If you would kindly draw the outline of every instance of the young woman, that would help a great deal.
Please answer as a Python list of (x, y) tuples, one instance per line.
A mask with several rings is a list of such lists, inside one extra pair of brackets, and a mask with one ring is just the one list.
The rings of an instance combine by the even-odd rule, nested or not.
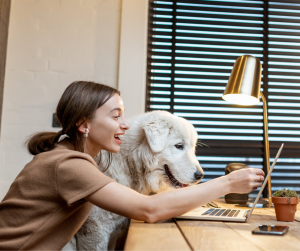
[(60, 250), (78, 230), (90, 213), (93, 204), (102, 208), (127, 217), (151, 223), (179, 215), (207, 203), (228, 193), (248, 193), (260, 186), (265, 174), (259, 169), (249, 169), (237, 171), (230, 174), (199, 185), (166, 192), (151, 196), (142, 195), (127, 187), (122, 186), (100, 172), (93, 158), (102, 150), (113, 152), (118, 152), (122, 142), (120, 138), (130, 126), (124, 116), (124, 106), (119, 92), (111, 87), (91, 82), (78, 81), (69, 85), (61, 97), (56, 110), (57, 117), (62, 126), (62, 130), (58, 133), (50, 132), (38, 133), (30, 138), (27, 145), (29, 152), (35, 156), (24, 168), (12, 184), (6, 196), (0, 204), (0, 250)]

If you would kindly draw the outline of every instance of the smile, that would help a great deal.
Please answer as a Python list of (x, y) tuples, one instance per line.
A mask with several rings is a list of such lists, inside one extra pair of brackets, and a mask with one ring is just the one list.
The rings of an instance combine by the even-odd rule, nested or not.
[(165, 164), (164, 167), (165, 171), (170, 182), (167, 182), (172, 184), (170, 185), (176, 188), (178, 188), (187, 187), (188, 185), (181, 183), (174, 177), (168, 167), (169, 166)]
[(114, 135), (115, 140), (120, 144), (122, 143), (122, 140), (120, 139), (122, 139), (124, 135), (119, 134), (115, 134), (117, 135)]

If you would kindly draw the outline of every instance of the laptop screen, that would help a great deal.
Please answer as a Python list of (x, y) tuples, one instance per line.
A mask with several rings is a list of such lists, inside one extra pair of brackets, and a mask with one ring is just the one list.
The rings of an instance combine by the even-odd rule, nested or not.
[(270, 168), (269, 172), (265, 178), (264, 182), (256, 198), (250, 211), (247, 216), (247, 218), (249, 218), (257, 203), (261, 195), (263, 190), (267, 183), (268, 179), (270, 176), (279, 157), (283, 148), (284, 144), (285, 143), (282, 143), (273, 162), (271, 167)]

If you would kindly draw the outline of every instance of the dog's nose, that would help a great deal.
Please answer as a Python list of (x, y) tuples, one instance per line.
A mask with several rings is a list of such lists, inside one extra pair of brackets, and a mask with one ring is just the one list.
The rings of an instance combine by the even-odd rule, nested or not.
[(194, 174), (195, 179), (198, 180), (199, 180), (204, 177), (204, 173), (199, 171), (198, 169)]

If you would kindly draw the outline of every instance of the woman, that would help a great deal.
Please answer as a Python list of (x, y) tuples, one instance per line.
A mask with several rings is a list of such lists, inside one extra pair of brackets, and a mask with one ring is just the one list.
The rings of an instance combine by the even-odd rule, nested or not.
[(264, 176), (263, 170), (257, 169), (250, 169), (237, 171), (225, 176), (210, 181), (198, 186), (194, 186), (162, 193), (152, 196), (144, 196), (127, 187), (117, 183), (99, 171), (93, 159), (102, 149), (111, 152), (119, 152), (122, 141), (121, 137), (129, 127), (124, 115), (124, 106), (119, 92), (111, 87), (91, 82), (80, 81), (70, 84), (61, 97), (56, 110), (57, 117), (62, 126), (62, 131), (57, 133), (49, 132), (38, 133), (30, 138), (27, 146), (30, 153), (35, 155), (32, 161), (27, 164), (12, 184), (6, 196), (0, 204), (0, 250), (32, 249), (39, 250), (59, 250), (67, 243), (80, 227), (88, 216), (93, 204), (102, 208), (133, 219), (145, 221), (151, 223), (179, 215), (209, 202), (227, 193), (248, 193), (260, 186)]

